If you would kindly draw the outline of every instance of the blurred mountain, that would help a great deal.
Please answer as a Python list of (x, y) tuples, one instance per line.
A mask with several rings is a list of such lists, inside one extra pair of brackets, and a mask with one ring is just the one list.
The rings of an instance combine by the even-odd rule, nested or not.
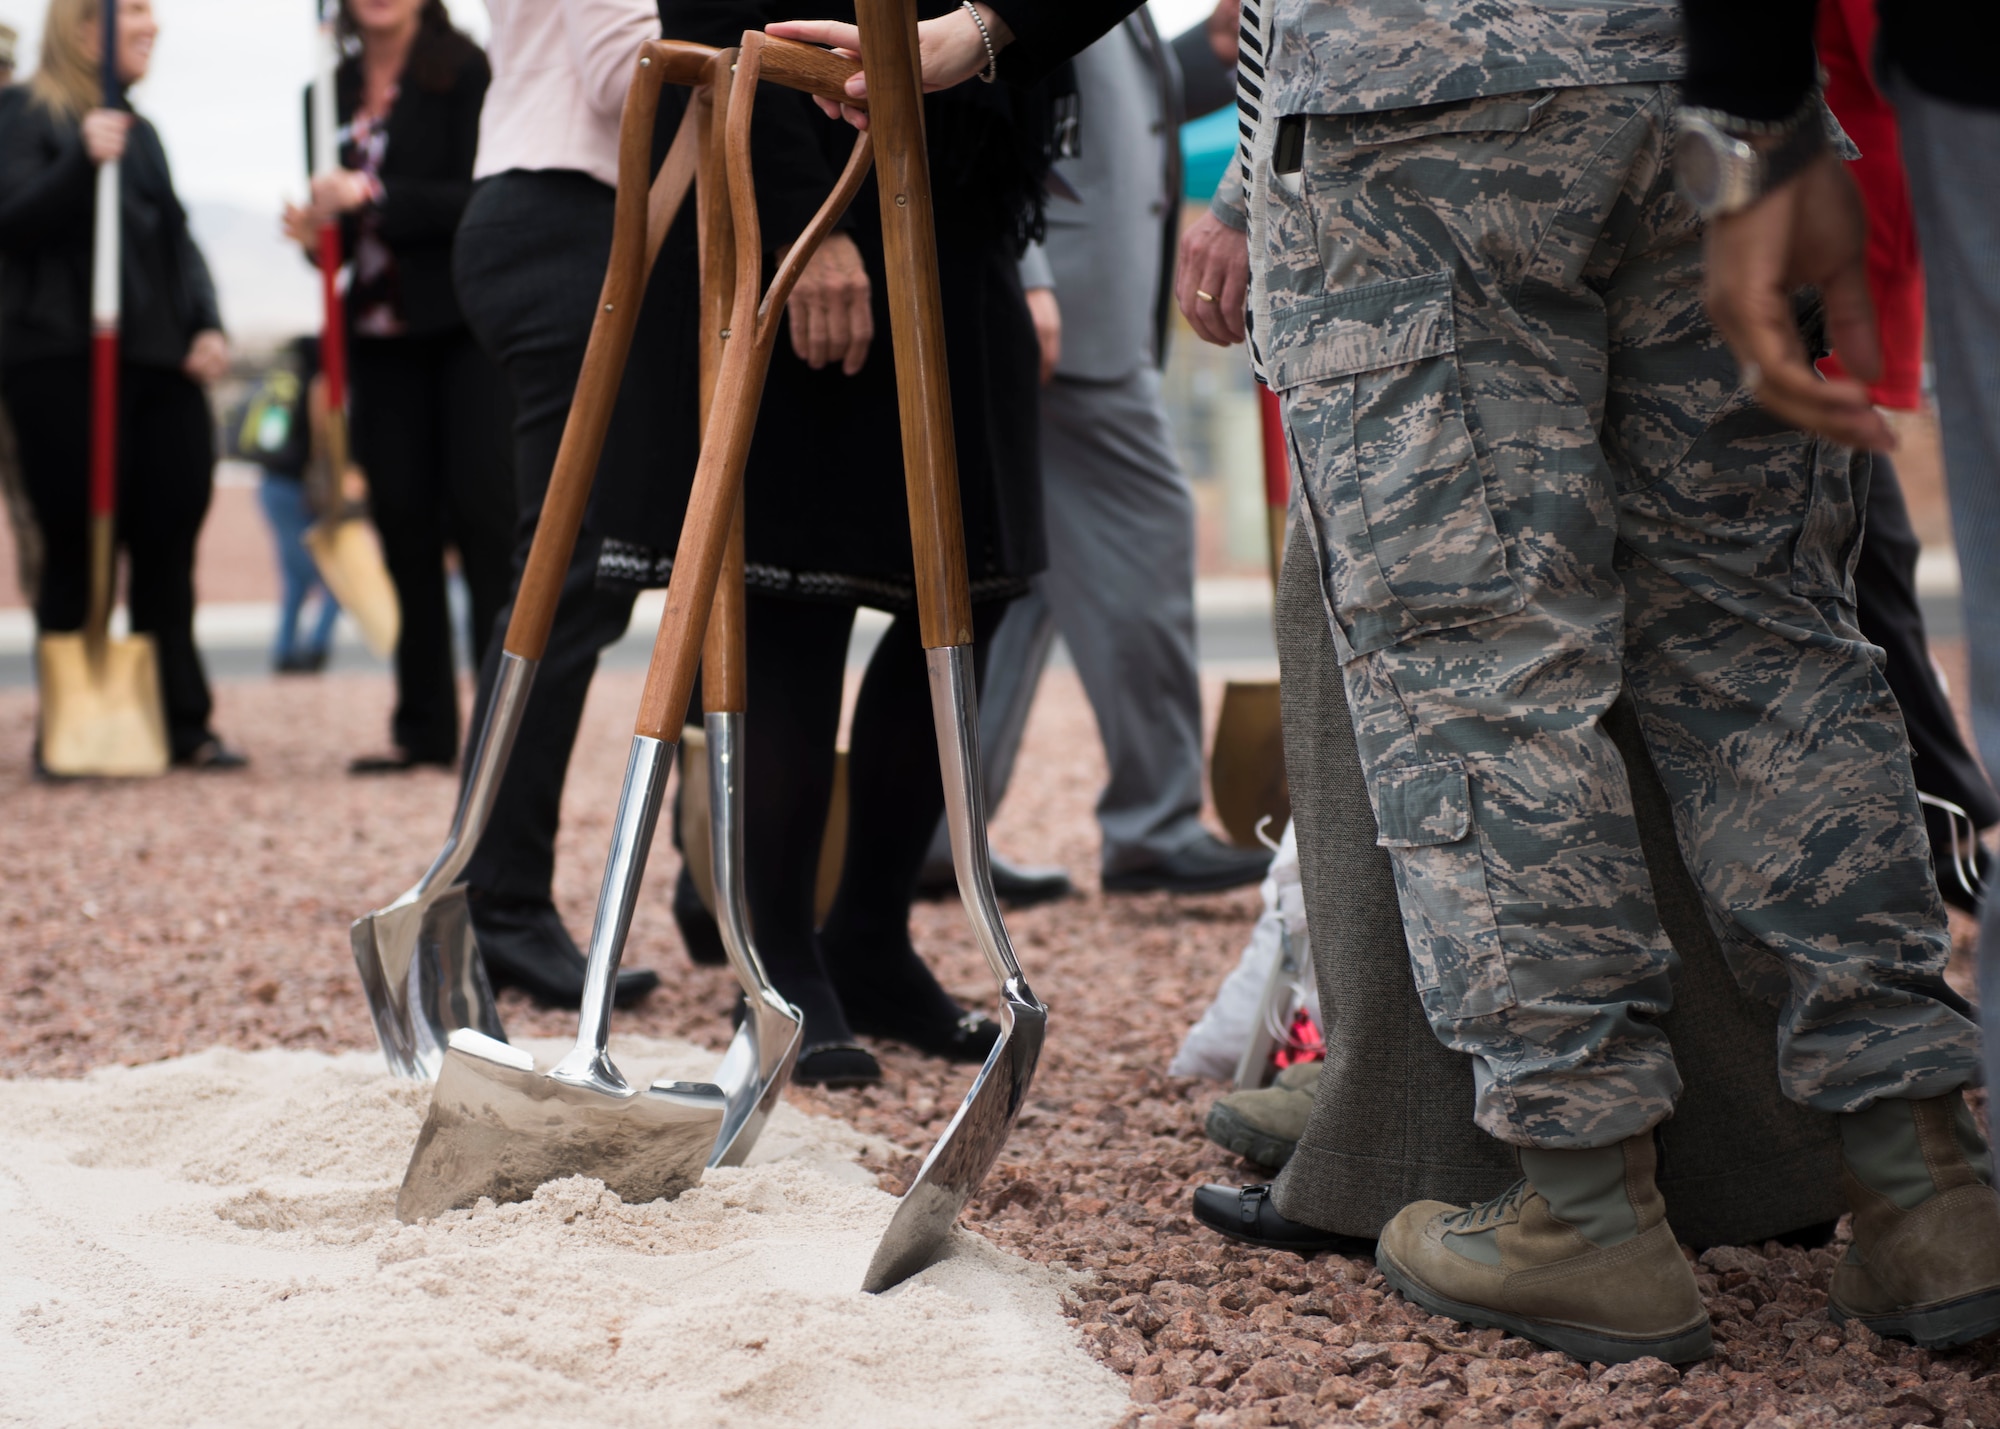
[(218, 202), (196, 201), (189, 205), (190, 225), (207, 259), (217, 285), (225, 323), (235, 341), (259, 345), (318, 329), (320, 322), (318, 279), (296, 248), (280, 239), (277, 214)]

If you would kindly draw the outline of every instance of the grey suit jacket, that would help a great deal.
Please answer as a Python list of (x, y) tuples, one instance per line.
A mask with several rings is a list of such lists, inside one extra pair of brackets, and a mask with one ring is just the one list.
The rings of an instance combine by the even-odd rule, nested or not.
[(1061, 182), (1051, 184), (1045, 243), (1022, 262), (1024, 285), (1053, 282), (1062, 313), (1063, 337), (1059, 375), (1087, 380), (1113, 381), (1163, 361), (1179, 208), (1181, 75), (1177, 60), (1142, 9), (1076, 57), (1080, 153), (1055, 165)]

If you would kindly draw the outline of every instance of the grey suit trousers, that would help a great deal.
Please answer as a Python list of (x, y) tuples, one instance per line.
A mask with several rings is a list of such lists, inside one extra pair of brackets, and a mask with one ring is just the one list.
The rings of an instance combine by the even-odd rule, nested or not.
[[(1295, 521), (1278, 587), (1276, 612), (1287, 766), (1328, 1054), (1309, 1123), (1273, 1194), (1285, 1216), (1332, 1232), (1372, 1239), (1403, 1205), (1426, 1198), (1466, 1205), (1496, 1195), (1519, 1176), (1514, 1150), (1475, 1128), (1472, 1062), (1436, 1040), (1415, 991), (1389, 858), (1377, 838), (1310, 544)], [(1673, 1116), (1659, 1127), (1664, 1152), (1659, 1181), (1676, 1234), (1695, 1246), (1749, 1242), (1838, 1218), (1844, 1211), (1834, 1119), (1785, 1100), (1776, 1079), (1776, 1007), (1745, 996), (1728, 970), (1676, 845), (1667, 798), (1645, 750), (1631, 702), (1622, 698), (1611, 708), (1605, 727), (1624, 758), (1660, 918), (1679, 960), (1672, 1010), (1661, 1018), (1686, 1086)]]
[(996, 635), (981, 689), (981, 740), (990, 809), (1004, 790), (1053, 635), (1059, 631), (1082, 678), (1104, 745), (1110, 776), (1096, 807), (1102, 835), (1102, 865), (1106, 874), (1146, 867), (1202, 836), (1203, 759), (1194, 621), (1194, 511), (1191, 490), (1174, 448), (1156, 369), (1143, 367), (1124, 380), (1097, 382), (1057, 377), (1043, 392), (1041, 425), (1048, 563), (1029, 596), (1013, 603)]

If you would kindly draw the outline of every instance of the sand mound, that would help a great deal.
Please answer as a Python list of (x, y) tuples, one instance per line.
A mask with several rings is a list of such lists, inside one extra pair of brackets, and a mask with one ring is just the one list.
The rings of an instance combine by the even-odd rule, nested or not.
[[(460, 1212), (414, 1228), (393, 1221), (393, 1195), (424, 1111), (426, 1092), (388, 1079), (375, 1055), (214, 1051), (145, 1067), (103, 1069), (78, 1082), (0, 1082), (0, 1424), (418, 1426), (822, 1425), (1102, 1425), (1125, 1408), (1123, 1383), (1084, 1353), (1058, 1307), (1063, 1280), (961, 1232), (954, 1256), (886, 1296), (856, 1289), (893, 1203), (854, 1160), (864, 1140), (846, 1125), (780, 1108), (749, 1167), (715, 1172), (675, 1202), (627, 1206), (592, 1180), (546, 1185), (532, 1202)], [(684, 1043), (619, 1044), (628, 1076), (703, 1075), (714, 1057)]]

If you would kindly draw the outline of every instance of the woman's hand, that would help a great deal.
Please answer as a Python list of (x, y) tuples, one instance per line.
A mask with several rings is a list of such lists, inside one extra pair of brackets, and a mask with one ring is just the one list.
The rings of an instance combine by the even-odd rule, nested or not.
[(793, 351), (814, 370), (838, 361), (844, 374), (852, 377), (863, 367), (873, 335), (870, 281), (855, 242), (846, 234), (837, 232), (829, 236), (808, 261), (787, 305)]
[[(984, 70), (990, 62), (985, 42), (978, 25), (961, 5), (947, 14), (918, 24), (918, 48), (923, 90), (930, 92), (954, 87)], [(856, 25), (827, 21), (788, 21), (766, 26), (768, 35), (827, 46), (850, 58), (860, 58), (860, 35)], [(1014, 39), (1010, 26), (983, 0), (975, 6), (987, 27), (996, 54)], [(843, 118), (860, 130), (868, 127), (866, 111), (815, 96), (815, 101), (829, 117)], [(849, 97), (865, 98), (868, 92), (865, 72), (857, 72), (844, 86)]]
[(215, 382), (226, 375), (231, 360), (227, 337), (218, 330), (208, 329), (197, 333), (183, 362), (183, 370), (189, 377), (205, 385)]
[(133, 117), (130, 113), (118, 110), (99, 108), (88, 112), (82, 120), (81, 129), (86, 151), (94, 164), (101, 164), (122, 159)]
[(1040, 350), (1040, 382), (1046, 386), (1051, 382), (1061, 355), (1061, 321), (1060, 310), (1055, 290), (1049, 286), (1026, 289), (1025, 295)]
[(1244, 340), (1244, 316), (1249, 273), (1246, 233), (1229, 227), (1211, 213), (1205, 213), (1183, 233), (1180, 242), (1175, 294), (1182, 313), (1203, 341), (1225, 347)]
[(321, 224), (320, 220), (311, 209), (288, 203), (284, 207), (281, 218), (281, 225), (284, 236), (310, 253), (316, 252), (318, 240), (317, 235)]
[(321, 223), (338, 215), (356, 210), (374, 201), (376, 197), (376, 187), (366, 175), (356, 171), (339, 169), (313, 178), (311, 182), (311, 208)]

